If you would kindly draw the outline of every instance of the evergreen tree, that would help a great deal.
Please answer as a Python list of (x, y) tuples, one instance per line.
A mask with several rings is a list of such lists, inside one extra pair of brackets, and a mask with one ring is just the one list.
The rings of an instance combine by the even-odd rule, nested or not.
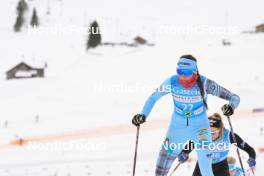
[(24, 14), (25, 11), (28, 10), (28, 6), (25, 0), (20, 0), (18, 3), (16, 10), (17, 10), (17, 14), (19, 15), (20, 14)]
[(14, 26), (14, 30), (15, 32), (19, 32), (20, 31), (22, 26), (24, 22), (24, 19), (22, 14), (19, 14), (17, 18)]
[(32, 27), (37, 27), (39, 24), (39, 22), (36, 10), (34, 7), (33, 13), (30, 24), (31, 24)]
[(23, 26), (25, 20), (24, 19), (24, 14), (27, 9), (28, 11), (28, 6), (25, 0), (20, 0), (18, 3), (16, 10), (17, 11), (17, 15), (18, 15), (16, 19), (16, 21), (14, 25), (14, 30), (15, 32), (19, 32), (20, 31), (22, 26)]
[(94, 48), (101, 44), (101, 40), (102, 40), (99, 27), (98, 23), (95, 20), (91, 25), (89, 29), (89, 35), (87, 43), (87, 50), (91, 48)]

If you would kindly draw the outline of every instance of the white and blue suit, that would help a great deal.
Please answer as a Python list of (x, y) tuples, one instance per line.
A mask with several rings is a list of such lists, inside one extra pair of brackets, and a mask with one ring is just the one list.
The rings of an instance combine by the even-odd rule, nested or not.
[(214, 144), (214, 148), (212, 152), (212, 164), (220, 163), (221, 162), (227, 159), (231, 143), (230, 138), (230, 131), (228, 129), (224, 128), (223, 131), (223, 135), (222, 137), (217, 139), (213, 141)]
[[(184, 145), (188, 140), (192, 140), (195, 143), (211, 144), (211, 137), (209, 121), (207, 117), (206, 109), (198, 85), (196, 84), (191, 88), (185, 88), (179, 83), (177, 75), (173, 75), (166, 79), (162, 84), (147, 100), (142, 111), (145, 116), (148, 117), (155, 103), (162, 97), (167, 94), (171, 94), (173, 98), (174, 106), (170, 124), (164, 142), (167, 144), (176, 144), (177, 148), (174, 146), (173, 150), (162, 147), (158, 159), (156, 167), (156, 176), (166, 176), (168, 173), (172, 163), (179, 153), (181, 152)], [(210, 94), (228, 100), (230, 105), (235, 109), (239, 104), (241, 98), (222, 87), (213, 81), (201, 75), (201, 79), (204, 87), (205, 100), (207, 99), (207, 95)], [(211, 152), (206, 146), (202, 146), (203, 148), (199, 150), (196, 149), (198, 157), (198, 162), (202, 176), (213, 176)]]

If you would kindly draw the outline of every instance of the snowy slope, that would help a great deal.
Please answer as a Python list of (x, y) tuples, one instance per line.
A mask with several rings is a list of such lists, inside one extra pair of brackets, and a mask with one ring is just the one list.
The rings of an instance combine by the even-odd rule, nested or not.
[[(178, 57), (186, 53), (193, 53), (199, 60), (200, 72), (208, 76), (241, 96), (241, 106), (237, 113), (246, 118), (234, 118), (235, 127), (244, 138), (257, 148), (264, 148), (263, 136), (259, 136), (259, 128), (264, 127), (263, 116), (253, 118), (249, 112), (252, 108), (264, 106), (264, 63), (263, 58), (264, 34), (241, 34), (245, 30), (254, 30), (254, 26), (264, 21), (262, 7), (263, 1), (235, 0), (231, 2), (226, 0), (214, 2), (209, 0), (167, 1), (155, 0), (149, 1), (129, 0), (125, 1), (117, 0), (108, 1), (104, 0), (93, 1), (81, 0), (38, 0), (28, 1), (30, 7), (27, 16), (31, 16), (33, 7), (36, 7), (40, 18), (41, 27), (38, 34), (33, 34), (30, 28), (25, 27), (21, 33), (16, 34), (12, 31), (15, 15), (16, 0), (9, 0), (0, 4), (0, 100), (0, 124), (0, 146), (2, 159), (0, 161), (0, 175), (57, 175), (130, 175), (134, 144), (134, 130), (130, 125), (131, 116), (140, 111), (147, 96), (167, 77), (175, 73), (175, 67)], [(172, 103), (170, 97), (165, 97), (157, 103), (151, 114), (149, 124), (161, 120), (163, 125), (155, 127), (147, 126), (140, 140), (140, 149), (138, 175), (153, 175), (154, 167), (159, 146), (164, 136), (171, 111)], [(142, 35), (151, 42), (156, 43), (154, 47), (141, 46), (136, 48), (116, 47), (101, 47), (92, 51), (86, 52), (85, 45), (89, 23), (96, 19), (102, 28), (103, 41), (120, 42), (124, 41), (131, 42), (135, 36)], [(9, 143), (20, 137), (34, 141), (47, 142), (54, 140), (63, 141), (73, 141), (83, 143), (102, 145), (99, 151), (74, 149), (66, 152), (59, 149), (53, 152), (43, 150), (33, 151), (26, 146), (18, 147)], [(46, 78), (42, 79), (15, 80), (5, 81), (5, 72), (13, 66), (22, 60), (28, 62), (47, 62)], [(224, 101), (209, 97), (210, 112), (218, 111)], [(224, 47), (220, 44), (224, 37), (232, 42), (232, 46)], [(235, 29), (229, 33), (218, 32), (224, 28)], [(187, 167), (182, 166), (182, 172), (190, 174)], [(263, 165), (264, 159), (260, 155), (259, 160), (259, 166)], [(40, 117), (40, 123), (35, 123), (35, 116)], [(257, 175), (264, 172), (262, 168), (258, 168)], [(4, 128), (4, 121), (8, 121), (8, 128)], [(247, 128), (250, 122), (255, 129)], [(169, 31), (163, 31), (164, 27), (169, 27)], [(174, 31), (182, 28), (185, 32)], [(208, 28), (215, 31), (208, 33)]]

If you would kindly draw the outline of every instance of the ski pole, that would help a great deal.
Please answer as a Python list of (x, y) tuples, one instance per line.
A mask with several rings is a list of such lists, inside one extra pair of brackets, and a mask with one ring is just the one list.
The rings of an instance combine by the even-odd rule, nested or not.
[(241, 157), (239, 149), (237, 145), (237, 142), (233, 128), (230, 117), (228, 115), (227, 117), (230, 127), (233, 140), (236, 145), (236, 150), (239, 160), (241, 168), (243, 172), (243, 175), (246, 176), (244, 168)]
[(175, 171), (177, 170), (181, 163), (179, 162), (175, 168), (174, 169), (169, 176), (172, 176)]
[(137, 155), (138, 142), (139, 136), (139, 132), (140, 126), (137, 126), (136, 140), (135, 151), (134, 155), (133, 170), (133, 176), (135, 176), (136, 165)]

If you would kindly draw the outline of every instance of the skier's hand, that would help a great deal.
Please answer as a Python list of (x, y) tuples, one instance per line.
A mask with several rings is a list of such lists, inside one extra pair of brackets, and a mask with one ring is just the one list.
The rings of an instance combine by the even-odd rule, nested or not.
[(221, 110), (222, 110), (224, 115), (226, 116), (230, 116), (233, 115), (234, 111), (234, 109), (232, 108), (233, 107), (228, 104), (224, 104), (226, 105), (222, 106)]
[(247, 161), (248, 164), (251, 169), (255, 169), (256, 165), (256, 160), (252, 158), (249, 158)]
[(136, 126), (138, 126), (146, 121), (146, 118), (144, 114), (137, 114), (133, 117), (132, 121), (132, 125), (133, 124)]
[(189, 154), (182, 152), (178, 155), (178, 161), (181, 163), (183, 163), (187, 161), (189, 157)]

